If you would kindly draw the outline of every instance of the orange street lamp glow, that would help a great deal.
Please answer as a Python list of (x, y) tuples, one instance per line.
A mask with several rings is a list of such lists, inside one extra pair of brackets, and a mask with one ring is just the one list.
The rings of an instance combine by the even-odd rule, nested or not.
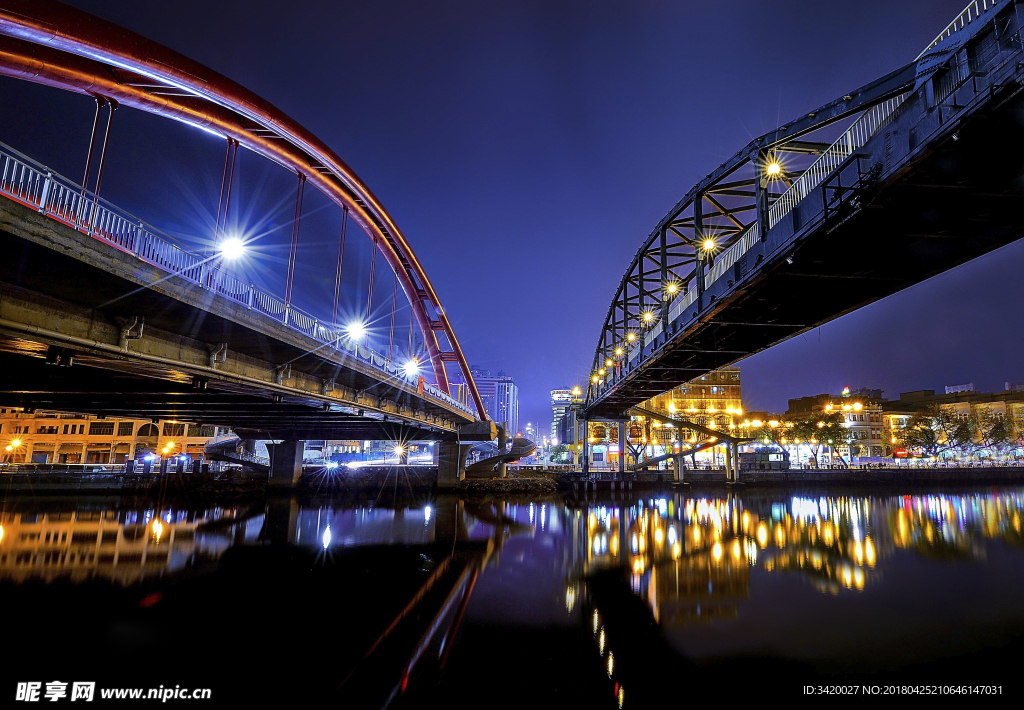
[(627, 333), (627, 341), (631, 342), (635, 341), (636, 337), (637, 336), (633, 333), (629, 333), (628, 335)]
[(782, 171), (782, 167), (778, 161), (773, 161), (767, 165), (765, 169), (766, 174), (770, 177), (779, 177)]
[(609, 358), (605, 361), (606, 368), (607, 367), (611, 367), (613, 364), (613, 360)]
[(709, 252), (713, 251), (716, 247), (716, 242), (712, 239), (708, 238), (703, 241), (702, 247), (705, 252)]
[(616, 356), (620, 356), (623, 354), (623, 350), (620, 346), (619, 348), (616, 348), (615, 351), (614, 350)]
[(678, 286), (675, 282), (671, 282), (666, 285), (666, 289), (667, 293), (671, 294), (675, 294), (678, 290)]

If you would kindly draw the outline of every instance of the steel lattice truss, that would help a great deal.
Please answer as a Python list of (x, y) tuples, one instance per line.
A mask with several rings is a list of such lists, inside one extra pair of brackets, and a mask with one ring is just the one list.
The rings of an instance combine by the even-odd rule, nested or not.
[(635, 349), (642, 346), (645, 335), (668, 327), (670, 309), (680, 297), (693, 302), (697, 312), (703, 309), (704, 280), (697, 275), (711, 273), (718, 256), (742, 238), (763, 238), (766, 234), (770, 207), (832, 143), (830, 134), (846, 121), (904, 93), (915, 83), (916, 61), (755, 139), (693, 187), (676, 203), (646, 238), (621, 279), (608, 310), (597, 345), (588, 390), (588, 401), (595, 395), (596, 386), (615, 380)]

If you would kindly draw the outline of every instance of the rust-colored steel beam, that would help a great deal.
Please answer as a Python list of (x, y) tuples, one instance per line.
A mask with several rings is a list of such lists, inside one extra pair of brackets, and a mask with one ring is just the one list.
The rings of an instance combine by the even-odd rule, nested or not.
[(435, 329), (444, 333), (467, 382), (481, 420), (487, 416), (466, 359), (433, 286), (406, 239), (378, 199), (346, 163), (321, 140), (269, 102), (222, 75), (166, 47), (119, 26), (54, 0), (0, 0), (0, 74), (79, 93), (116, 100), (119, 104), (177, 120), (237, 141), (243, 146), (295, 172), (305, 175), (310, 183), (348, 212), (371, 238), (401, 282), (425, 342), (439, 388), (450, 394), (449, 383)]

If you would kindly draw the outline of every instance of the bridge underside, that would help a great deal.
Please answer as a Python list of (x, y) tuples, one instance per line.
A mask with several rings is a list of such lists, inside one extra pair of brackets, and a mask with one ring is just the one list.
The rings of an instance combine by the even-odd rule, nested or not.
[[(823, 200), (796, 208), (804, 213), (805, 226), (735, 286), (719, 294), (685, 329), (670, 328), (646, 357), (587, 408), (587, 418), (615, 417), (641, 402), (717, 368), (722, 367), (1024, 237), (1024, 141), (1020, 141), (1024, 103), (1015, 84), (972, 116), (959, 116), (938, 129), (936, 140), (894, 175), (874, 184), (864, 172), (871, 162), (854, 160), (824, 191), (831, 208), (823, 211)], [(891, 140), (908, 140), (905, 133)]]
[(441, 439), (451, 435), (470, 417), (420, 395), (415, 386), (308, 338), (196, 286), (124, 256), (119, 250), (7, 199), (0, 199), (0, 406), (63, 410), (109, 416), (174, 419), (232, 427), (238, 432), (272, 438)]

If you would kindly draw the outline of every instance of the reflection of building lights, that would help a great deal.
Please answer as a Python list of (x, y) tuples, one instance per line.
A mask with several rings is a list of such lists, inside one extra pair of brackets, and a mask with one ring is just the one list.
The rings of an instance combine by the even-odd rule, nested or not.
[(719, 561), (722, 556), (722, 547), (720, 543), (716, 542), (712, 548), (712, 556), (715, 561)]
[(733, 557), (738, 560), (741, 556), (741, 547), (738, 539), (733, 541), (732, 551)]
[(599, 635), (599, 650), (603, 655), (605, 648), (606, 634), (604, 629), (602, 628)]
[(592, 620), (593, 626), (593, 631), (596, 635), (599, 625), (599, 614), (596, 609), (593, 614)]
[(609, 651), (607, 662), (607, 672), (610, 678), (614, 671), (614, 659), (613, 654)]
[(664, 534), (662, 528), (657, 528), (654, 534), (655, 540), (659, 545), (663, 542), (664, 538)]
[(681, 555), (681, 547), (680, 543), (676, 542), (672, 547), (672, 554), (675, 559), (678, 559)]
[(432, 514), (432, 507), (428, 505), (424, 507), (424, 518), (425, 522), (429, 522)]
[(874, 567), (876, 559), (875, 547), (870, 537), (866, 537), (864, 545), (865, 551), (865, 556), (867, 563), (870, 567)]
[(332, 538), (332, 534), (330, 529), (330, 525), (328, 523), (322, 536), (322, 544), (325, 551), (329, 546)]
[(574, 607), (575, 603), (576, 595), (575, 588), (570, 586), (566, 590), (566, 608), (567, 612), (571, 613)]
[(159, 519), (154, 519), (152, 526), (152, 534), (155, 541), (159, 541), (162, 535), (164, 528), (163, 524), (161, 523)]

